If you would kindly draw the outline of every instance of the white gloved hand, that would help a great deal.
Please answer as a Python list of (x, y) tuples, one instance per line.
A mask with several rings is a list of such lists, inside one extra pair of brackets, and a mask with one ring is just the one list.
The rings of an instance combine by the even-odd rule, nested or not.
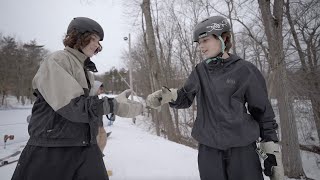
[(177, 89), (172, 89), (174, 88), (168, 89), (168, 88), (163, 86), (161, 89), (161, 90), (156, 91), (151, 94), (147, 96), (146, 103), (146, 105), (154, 109), (159, 107), (164, 104), (175, 101), (176, 100), (178, 95), (177, 94)]
[[(129, 100), (128, 97), (130, 96), (131, 92), (131, 91), (129, 88), (121, 93), (113, 99), (112, 98), (113, 108), (114, 114), (120, 116), (120, 117), (133, 118), (138, 115), (142, 113), (143, 109), (143, 107), (142, 103), (135, 101)], [(106, 98), (104, 102), (104, 114), (109, 114), (111, 110), (110, 103), (107, 98)]]
[(284, 180), (284, 172), (281, 155), (280, 148), (280, 146), (272, 141), (268, 141), (270, 142), (260, 142), (261, 150), (264, 151), (266, 155), (263, 155), (264, 165), (264, 173), (265, 175), (270, 177), (270, 180)]

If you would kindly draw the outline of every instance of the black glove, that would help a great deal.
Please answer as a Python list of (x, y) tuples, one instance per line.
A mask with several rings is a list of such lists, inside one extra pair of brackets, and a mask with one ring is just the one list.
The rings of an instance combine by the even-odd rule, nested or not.
[(115, 117), (114, 113), (111, 113), (106, 115), (107, 119), (111, 121), (115, 121)]

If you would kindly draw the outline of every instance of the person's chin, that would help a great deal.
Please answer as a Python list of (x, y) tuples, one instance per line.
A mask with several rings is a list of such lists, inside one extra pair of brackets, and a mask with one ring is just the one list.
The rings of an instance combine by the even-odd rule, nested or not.
[(208, 55), (207, 54), (203, 54), (203, 56), (206, 60), (208, 57)]
[(88, 57), (90, 58), (94, 56), (94, 53), (90, 53)]
[(205, 59), (213, 58), (215, 56), (209, 55), (205, 55), (205, 57), (204, 55)]

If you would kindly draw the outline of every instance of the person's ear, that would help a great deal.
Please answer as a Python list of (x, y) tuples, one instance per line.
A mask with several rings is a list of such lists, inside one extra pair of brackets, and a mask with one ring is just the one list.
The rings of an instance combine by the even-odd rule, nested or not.
[(227, 36), (224, 36), (223, 39), (224, 42), (226, 42), (227, 38)]

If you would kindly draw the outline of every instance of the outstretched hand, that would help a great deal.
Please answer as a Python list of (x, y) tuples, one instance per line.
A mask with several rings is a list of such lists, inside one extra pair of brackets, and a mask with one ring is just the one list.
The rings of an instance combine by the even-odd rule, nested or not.
[(177, 98), (177, 89), (170, 89), (164, 86), (161, 89), (161, 90), (156, 91), (151, 94), (147, 96), (146, 103), (147, 106), (155, 109), (163, 105), (164, 104), (175, 101)]
[(136, 101), (130, 100), (128, 98), (130, 95), (132, 91), (129, 89), (127, 89), (114, 98), (114, 103), (115, 107), (114, 114), (119, 116), (121, 117), (132, 118), (142, 113), (143, 109), (143, 107), (142, 103)]

